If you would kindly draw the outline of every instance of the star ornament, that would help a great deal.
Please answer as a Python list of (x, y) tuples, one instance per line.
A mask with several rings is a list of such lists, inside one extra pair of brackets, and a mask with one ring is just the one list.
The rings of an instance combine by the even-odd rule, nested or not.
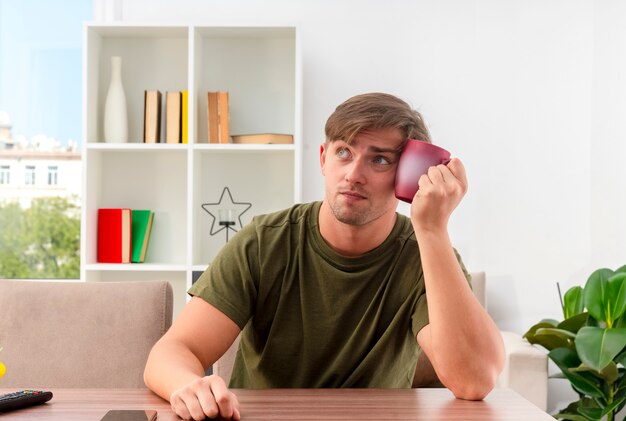
[[(202, 209), (208, 213), (212, 218), (212, 223), (210, 233), (210, 235), (215, 235), (225, 229), (237, 232), (232, 226), (236, 224), (235, 217), (239, 222), (240, 229), (243, 227), (241, 216), (251, 208), (252, 204), (248, 202), (235, 202), (228, 187), (225, 187), (222, 192), (218, 202), (214, 203), (205, 203), (201, 205)], [(217, 220), (219, 228), (215, 228)], [(221, 219), (227, 215), (227, 219), (223, 220)], [(229, 197), (225, 201), (225, 194)]]

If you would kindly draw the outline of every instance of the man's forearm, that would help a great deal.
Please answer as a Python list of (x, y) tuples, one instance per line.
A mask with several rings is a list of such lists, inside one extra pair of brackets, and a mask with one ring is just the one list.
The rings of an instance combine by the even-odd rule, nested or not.
[(424, 232), (419, 234), (418, 240), (425, 281), (430, 322), (428, 331), (430, 348), (427, 352), (442, 382), (459, 397), (470, 399), (480, 399), (490, 391), (504, 363), (504, 352), (500, 332), (493, 321), (475, 298), (458, 262), (447, 233)]
[(153, 348), (149, 355), (144, 372), (144, 381), (147, 387), (163, 398), (169, 401), (170, 397), (173, 392), (199, 378), (204, 376), (204, 369), (202, 365), (195, 355), (184, 346), (173, 342), (166, 342), (160, 341)]

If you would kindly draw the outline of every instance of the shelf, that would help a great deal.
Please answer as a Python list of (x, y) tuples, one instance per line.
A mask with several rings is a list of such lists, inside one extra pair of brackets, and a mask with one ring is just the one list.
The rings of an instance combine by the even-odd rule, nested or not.
[(127, 143), (88, 143), (85, 147), (89, 150), (119, 151), (127, 151), (131, 150), (146, 151), (154, 150), (159, 151), (186, 150), (189, 148), (189, 144), (171, 144), (161, 143), (157, 144), (138, 142), (129, 142)]
[(90, 271), (142, 271), (165, 272), (184, 272), (188, 269), (186, 265), (162, 264), (133, 263), (125, 264), (108, 264), (99, 263), (95, 264), (91, 264), (85, 265), (85, 270)]
[[(300, 201), (301, 187), (302, 126), (301, 69), (297, 28), (293, 26), (214, 26), (131, 24), (125, 22), (112, 24), (87, 24), (84, 29), (83, 94), (83, 172), (84, 176), (81, 227), (81, 279), (85, 281), (110, 281), (167, 279), (174, 285), (175, 315), (188, 299), (186, 292), (197, 273), (205, 270), (225, 243), (224, 232), (211, 236), (212, 217), (201, 206), (218, 201), (227, 186), (235, 201), (250, 202), (253, 206), (240, 218), (243, 225), (249, 223), (254, 215), (276, 211)], [(143, 264), (97, 264), (97, 209), (106, 208), (152, 209), (155, 214), (146, 260)], [(143, 144), (144, 90), (188, 91), (188, 144)], [(207, 91), (229, 91), (229, 133), (292, 133), (294, 144), (207, 144)], [(130, 143), (103, 143), (103, 110), (110, 77), (110, 56), (122, 57), (122, 79), (127, 102)]]
[(295, 151), (296, 146), (292, 144), (219, 144), (195, 144), (192, 146), (195, 151), (206, 152), (213, 152), (224, 151), (236, 153), (252, 151), (259, 152), (265, 152), (272, 153), (278, 151)]

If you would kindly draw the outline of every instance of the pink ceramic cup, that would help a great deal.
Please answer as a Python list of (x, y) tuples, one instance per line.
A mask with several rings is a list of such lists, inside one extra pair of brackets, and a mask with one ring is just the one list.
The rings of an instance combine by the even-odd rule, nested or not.
[(418, 183), (420, 177), (427, 172), (430, 167), (442, 164), (447, 164), (450, 160), (451, 154), (446, 150), (438, 146), (426, 142), (413, 139), (409, 139), (401, 154), (396, 174), (395, 187), (395, 196), (399, 199), (408, 203), (411, 203), (415, 194), (419, 188)]

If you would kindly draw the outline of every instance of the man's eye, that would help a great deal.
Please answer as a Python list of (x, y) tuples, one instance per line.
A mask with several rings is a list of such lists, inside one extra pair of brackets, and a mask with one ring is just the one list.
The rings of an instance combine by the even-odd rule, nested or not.
[(374, 158), (373, 161), (376, 164), (383, 165), (387, 165), (391, 164), (391, 161), (386, 158), (387, 157), (382, 156), (378, 156)]
[(345, 148), (339, 148), (338, 150), (337, 148), (336, 155), (340, 158), (348, 158), (350, 154), (349, 155), (349, 151)]

